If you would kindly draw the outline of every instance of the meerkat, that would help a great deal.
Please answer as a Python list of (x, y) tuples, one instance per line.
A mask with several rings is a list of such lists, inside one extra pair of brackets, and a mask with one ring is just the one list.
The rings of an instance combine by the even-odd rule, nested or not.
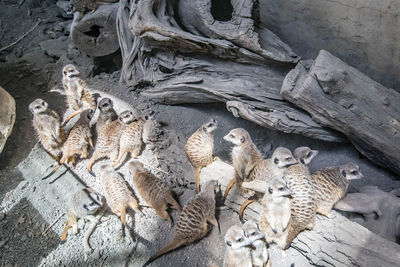
[(142, 117), (142, 118), (144, 121), (142, 133), (142, 140), (144, 144), (148, 144), (150, 137), (151, 134), (153, 130), (154, 124), (155, 111), (151, 110), (150, 110), (143, 112)]
[(96, 142), (95, 149), (89, 161), (88, 166), (88, 172), (95, 176), (92, 171), (92, 167), (96, 160), (103, 158), (108, 157), (114, 162), (118, 159), (119, 147), (120, 139), (123, 128), (123, 122), (134, 121), (136, 118), (132, 111), (123, 111), (119, 116), (118, 120), (112, 121), (107, 123), (103, 126), (101, 131), (97, 138)]
[(66, 123), (71, 119), (86, 109), (91, 109), (95, 110), (97, 105), (94, 96), (90, 93), (89, 89), (86, 84), (79, 76), (79, 72), (75, 66), (71, 64), (69, 64), (63, 67), (62, 73), (63, 77), (62, 82), (65, 92), (67, 96), (67, 106), (74, 112), (63, 122)]
[(361, 179), (364, 177), (360, 170), (359, 166), (351, 162), (344, 165), (325, 168), (315, 172), (311, 176), (312, 184), (313, 184), (316, 196), (316, 212), (325, 216), (330, 217), (330, 212), (335, 204), (346, 195), (350, 180), (355, 179)]
[(70, 0), (70, 4), (66, 6), (64, 10), (67, 14), (71, 15), (72, 13), (74, 16), (74, 22), (79, 21), (87, 11), (91, 11), (88, 13), (92, 13), (95, 12), (100, 5), (116, 3), (119, 2), (116, 0)]
[(92, 135), (89, 124), (93, 116), (94, 110), (88, 109), (82, 112), (79, 119), (71, 129), (68, 135), (67, 139), (63, 145), (62, 150), (62, 157), (58, 165), (50, 174), (42, 179), (47, 179), (52, 175), (66, 162), (72, 165), (74, 165), (76, 157), (78, 156), (82, 159), (87, 158), (89, 154), (88, 150), (88, 146), (93, 148)]
[(287, 168), (284, 178), (287, 183), (288, 187), (291, 192), (291, 222), (287, 239), (287, 248), (295, 237), (302, 231), (306, 229), (311, 230), (314, 226), (316, 214), (316, 199), (314, 187), (312, 183), (311, 176), (307, 166), (303, 163), (309, 163), (316, 156), (316, 152), (312, 153), (310, 148), (306, 147), (298, 147), (294, 152), (298, 163)]
[(61, 153), (63, 144), (66, 138), (66, 135), (63, 128), (61, 126), (61, 122), (60, 118), (56, 112), (48, 107), (48, 103), (47, 103), (41, 99), (37, 99), (29, 105), (29, 109), (33, 116), (33, 125), (36, 132), (39, 138), (40, 142), (47, 153), (54, 159), (58, 161), (60, 152)]
[(137, 212), (141, 213), (138, 203), (137, 199), (136, 199), (123, 178), (116, 172), (110, 164), (104, 164), (100, 166), (101, 180), (105, 194), (106, 201), (112, 212), (120, 218), (122, 225), (122, 235), (125, 236), (126, 218), (126, 210), (129, 206), (133, 210)]
[[(283, 178), (284, 175), (287, 168), (292, 165), (297, 163), (297, 161), (290, 150), (284, 147), (277, 147), (274, 151), (271, 158), (265, 159), (260, 161), (254, 168), (251, 172), (247, 180), (248, 181), (255, 181), (253, 180), (262, 181), (267, 181), (274, 178)], [(250, 204), (256, 201), (262, 197), (262, 194), (256, 193), (253, 197), (246, 200), (242, 205), (239, 212), (239, 217), (242, 222), (243, 219), (243, 214), (246, 207)]]
[[(71, 227), (74, 235), (78, 233), (78, 225), (77, 223), (79, 218), (83, 218), (89, 220), (95, 225), (99, 222), (94, 216), (103, 206), (102, 197), (100, 194), (89, 188), (83, 188), (85, 189), (78, 190), (73, 196), (71, 200), (67, 202), (66, 209), (66, 214), (67, 218), (65, 227), (63, 231), (60, 239), (63, 244), (65, 242), (68, 234), (68, 231)], [(88, 244), (88, 240), (90, 236), (89, 234), (83, 241), (85, 251), (91, 251), (90, 245)]]
[(99, 101), (98, 106), (99, 112), (100, 110), (99, 116), (96, 123), (96, 131), (98, 136), (104, 127), (106, 125), (110, 122), (114, 121), (118, 119), (118, 116), (116, 112), (113, 107), (113, 103), (111, 99), (107, 98), (104, 98)]
[(286, 249), (286, 242), (289, 230), (289, 227), (291, 219), (291, 203), (290, 199), (291, 193), (283, 179), (278, 178), (267, 181), (267, 189), (262, 200), (262, 210), (260, 218), (260, 226), (265, 235), (265, 239), (268, 245), (274, 243), (283, 250)]
[(238, 189), (241, 194), (246, 192), (241, 186), (242, 182), (248, 179), (248, 177), (255, 166), (259, 163), (262, 158), (261, 154), (252, 140), (249, 134), (245, 129), (241, 128), (237, 128), (232, 130), (226, 135), (222, 138), (225, 140), (232, 143), (234, 145), (231, 152), (232, 161), (235, 171), (235, 176), (230, 182), (227, 187), (225, 191), (224, 196), (226, 198), (232, 186), (236, 183)]
[(147, 137), (148, 136), (149, 124), (153, 117), (153, 116), (149, 114), (154, 114), (154, 111), (148, 110), (143, 112), (141, 117), (133, 120), (130, 116), (127, 120), (125, 117), (125, 113), (121, 114), (120, 119), (123, 124), (121, 135), (119, 142), (119, 152), (118, 156), (113, 165), (115, 167), (130, 153), (132, 158), (136, 158), (140, 156), (143, 145), (142, 134), (145, 128)]
[(265, 235), (262, 231), (259, 225), (253, 220), (249, 220), (244, 223), (242, 227), (243, 230), (250, 241), (255, 248), (255, 249), (251, 251), (252, 261), (253, 267), (265, 267), (269, 257), (268, 258), (268, 253), (265, 241)]
[(212, 163), (214, 159), (213, 160), (214, 139), (213, 132), (217, 129), (218, 125), (216, 119), (211, 119), (205, 123), (194, 133), (189, 137), (185, 145), (184, 149), (187, 156), (190, 162), (193, 167), (195, 175), (196, 191), (199, 192), (200, 190), (200, 172), (202, 168)]
[(133, 181), (139, 193), (142, 197), (156, 212), (161, 218), (169, 222), (169, 227), (171, 228), (173, 223), (167, 211), (168, 205), (170, 205), (180, 212), (182, 211), (180, 204), (176, 201), (168, 184), (155, 176), (145, 168), (141, 162), (135, 160), (128, 163), (128, 169), (130, 173), (133, 177)]
[(253, 267), (252, 256), (250, 249), (252, 243), (248, 237), (243, 229), (239, 225), (234, 225), (229, 228), (225, 235), (224, 239), (227, 246), (224, 258), (223, 267)]
[(197, 240), (202, 239), (210, 230), (208, 223), (210, 223), (219, 229), (219, 224), (215, 217), (215, 191), (217, 188), (217, 181), (210, 181), (204, 185), (203, 190), (197, 194), (195, 198), (185, 205), (177, 220), (175, 231), (175, 235), (172, 241), (148, 260), (143, 266), (147, 265), (157, 258), (173, 250), (182, 246), (191, 244)]

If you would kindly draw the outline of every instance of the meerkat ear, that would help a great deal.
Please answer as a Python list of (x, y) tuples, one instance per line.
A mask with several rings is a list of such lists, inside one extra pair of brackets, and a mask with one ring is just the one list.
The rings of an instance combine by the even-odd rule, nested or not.
[(226, 243), (230, 248), (232, 244), (231, 241), (226, 241)]
[(275, 158), (274, 161), (275, 164), (278, 164), (279, 163), (279, 159), (277, 158)]
[(346, 178), (346, 173), (343, 169), (342, 172), (341, 172), (344, 178), (345, 176)]
[(203, 127), (203, 130), (206, 131), (208, 129), (205, 127)]
[(245, 137), (241, 137), (240, 142), (243, 143), (244, 143), (245, 139)]
[(271, 195), (273, 193), (273, 189), (270, 187), (269, 186), (268, 191)]
[(300, 161), (302, 164), (305, 164), (305, 162), (303, 158), (301, 158)]

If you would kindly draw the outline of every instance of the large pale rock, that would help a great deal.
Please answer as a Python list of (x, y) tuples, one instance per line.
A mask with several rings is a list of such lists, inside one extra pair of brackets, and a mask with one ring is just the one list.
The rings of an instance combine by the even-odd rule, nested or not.
[(4, 88), (0, 87), (0, 153), (1, 153), (3, 149), (7, 139), (11, 133), (15, 120), (16, 114), (15, 101), (14, 99)]
[[(309, 260), (313, 265), (322, 266), (397, 266), (400, 261), (400, 245), (385, 239), (375, 234), (358, 224), (333, 211), (334, 219), (329, 219), (318, 215), (314, 230), (301, 232), (291, 245), (288, 255), (291, 254), (291, 250), (296, 250)], [(201, 185), (210, 180), (218, 180), (224, 191), (229, 181), (233, 178), (234, 168), (230, 165), (221, 161), (217, 160), (202, 170), (200, 178)], [(236, 190), (232, 189), (229, 194), (225, 204), (237, 212), (244, 199), (238, 195)], [(249, 205), (245, 212), (245, 218), (258, 220), (260, 215), (261, 207), (260, 203), (254, 203)], [(280, 264), (275, 266), (289, 266), (292, 259), (288, 257), (283, 265)]]

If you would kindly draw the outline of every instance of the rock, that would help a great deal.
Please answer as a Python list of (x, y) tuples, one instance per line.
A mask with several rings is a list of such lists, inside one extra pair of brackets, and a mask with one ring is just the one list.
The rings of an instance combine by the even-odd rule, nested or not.
[(0, 240), (0, 248), (1, 248), (5, 245), (6, 241), (2, 240)]
[(12, 130), (15, 122), (16, 112), (15, 101), (14, 99), (4, 88), (0, 87), (0, 153), (1, 153), (3, 149), (7, 139), (11, 133)]
[(6, 213), (4, 212), (0, 212), (0, 221), (4, 220), (6, 216)]

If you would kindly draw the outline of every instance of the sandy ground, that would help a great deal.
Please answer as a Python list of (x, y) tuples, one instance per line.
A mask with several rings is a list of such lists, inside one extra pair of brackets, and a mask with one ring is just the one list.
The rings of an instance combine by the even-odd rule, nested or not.
[[(119, 72), (97, 74), (102, 71), (108, 71), (113, 68), (104, 68), (100, 60), (95, 61), (82, 54), (72, 46), (68, 38), (68, 20), (64, 18), (53, 2), (36, 0), (21, 2), (9, 0), (0, 2), (0, 47), (7, 45), (29, 29), (40, 17), (43, 21), (34, 32), (11, 49), (0, 54), (0, 86), (6, 88), (15, 99), (17, 106), (17, 115), (15, 127), (0, 158), (0, 266), (80, 266), (84, 265), (103, 266), (141, 266), (148, 258), (172, 239), (173, 231), (150, 208), (144, 208), (143, 214), (129, 214), (128, 221), (130, 232), (126, 238), (122, 238), (120, 223), (116, 216), (106, 215), (90, 239), (94, 252), (85, 259), (81, 242), (84, 231), (89, 226), (80, 221), (80, 228), (84, 228), (77, 236), (70, 235), (66, 243), (60, 245), (59, 238), (65, 222), (64, 203), (78, 189), (84, 186), (82, 182), (102, 193), (100, 182), (86, 171), (87, 160), (80, 161), (77, 166), (63, 175), (53, 185), (40, 179), (56, 165), (37, 144), (31, 124), (31, 116), (28, 110), (29, 103), (39, 97), (45, 99), (60, 115), (65, 112), (64, 98), (58, 94), (48, 92), (55, 86), (60, 87), (61, 69), (64, 64), (72, 62), (78, 66), (89, 85), (103, 95), (109, 94), (114, 97), (118, 112), (130, 107), (141, 109), (152, 108), (158, 112), (156, 119), (163, 125), (157, 135), (157, 142), (143, 152), (141, 159), (152, 166), (161, 168), (170, 174), (155, 173), (161, 178), (166, 180), (177, 194), (182, 206), (195, 196), (193, 171), (182, 149), (187, 139), (203, 122), (212, 117), (219, 121), (220, 127), (215, 134), (215, 155), (228, 162), (230, 146), (221, 138), (233, 128), (242, 127), (248, 130), (265, 157), (269, 156), (276, 147), (285, 146), (291, 149), (306, 145), (321, 152), (310, 165), (311, 171), (324, 167), (353, 161), (359, 165), (366, 178), (360, 181), (354, 181), (354, 185), (370, 184), (375, 185), (386, 191), (400, 187), (400, 181), (392, 174), (374, 165), (363, 157), (349, 144), (332, 144), (269, 130), (244, 120), (235, 118), (220, 104), (173, 106), (156, 105), (118, 83)], [(151, 266), (197, 266), (222, 265), (225, 247), (223, 236), (230, 226), (239, 222), (237, 214), (230, 210), (223, 210), (217, 213), (221, 227), (221, 234), (214, 228), (204, 240), (175, 251), (154, 262)], [(309, 266), (297, 251), (288, 250), (288, 262), (296, 262), (296, 266)], [(123, 166), (119, 171), (129, 183), (133, 181)], [(98, 172), (100, 162), (94, 165), (94, 173)], [(173, 219), (177, 219), (177, 212), (172, 211)], [(14, 17), (15, 23), (7, 23)], [(28, 17), (28, 6), (32, 13)]]

